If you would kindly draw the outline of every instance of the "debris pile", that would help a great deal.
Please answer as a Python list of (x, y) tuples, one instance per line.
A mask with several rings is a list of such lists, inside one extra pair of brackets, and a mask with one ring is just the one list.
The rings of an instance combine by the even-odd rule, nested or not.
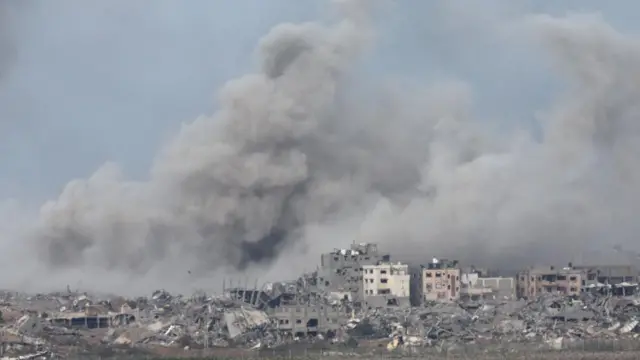
[(392, 307), (362, 309), (345, 299), (338, 300), (317, 290), (312, 279), (304, 277), (294, 282), (270, 284), (262, 289), (232, 288), (217, 297), (200, 292), (189, 297), (171, 294), (163, 290), (156, 291), (148, 298), (127, 299), (114, 296), (95, 296), (75, 292), (29, 295), (2, 292), (0, 300), (4, 322), (1, 326), (2, 355), (61, 354), (66, 347), (90, 349), (94, 347), (135, 348), (177, 348), (182, 350), (227, 348), (258, 349), (274, 349), (297, 343), (317, 342), (326, 347), (345, 345), (364, 344), (368, 341), (385, 341), (389, 350), (424, 347), (441, 348), (465, 344), (537, 344), (549, 348), (566, 348), (577, 340), (637, 338), (640, 334), (640, 298), (605, 296), (585, 293), (580, 297), (543, 296), (531, 301), (514, 300), (455, 303), (434, 303), (419, 307)]

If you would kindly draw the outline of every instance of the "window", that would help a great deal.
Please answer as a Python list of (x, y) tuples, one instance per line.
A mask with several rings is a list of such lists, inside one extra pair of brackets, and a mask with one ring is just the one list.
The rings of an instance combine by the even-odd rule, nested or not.
[(380, 274), (387, 274), (387, 270), (380, 270)]
[(302, 323), (301, 319), (297, 319), (296, 322), (296, 324), (301, 324)]
[(447, 287), (447, 290), (450, 290), (451, 288), (451, 287), (449, 284)]
[(570, 281), (576, 281), (577, 279), (577, 277), (575, 276), (570, 276)]
[(431, 284), (427, 284), (425, 287), (425, 288), (427, 291), (431, 291), (433, 288)]
[(382, 278), (381, 277), (380, 282), (385, 284), (388, 283), (388, 279), (386, 278)]
[(432, 277), (432, 273), (428, 272), (427, 271), (426, 276), (427, 278), (431, 278)]
[(570, 290), (572, 292), (576, 292), (577, 290), (577, 288), (575, 287), (571, 287)]
[(441, 277), (443, 275), (439, 272), (436, 272), (435, 276), (437, 277)]
[(449, 274), (447, 274), (447, 279), (450, 279), (451, 277), (451, 275)]

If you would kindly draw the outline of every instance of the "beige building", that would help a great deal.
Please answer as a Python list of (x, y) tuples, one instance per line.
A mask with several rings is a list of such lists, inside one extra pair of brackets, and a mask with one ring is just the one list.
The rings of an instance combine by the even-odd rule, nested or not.
[(457, 301), (460, 297), (460, 278), (461, 272), (457, 261), (439, 260), (434, 258), (431, 263), (421, 266), (420, 275), (420, 298), (421, 302), (437, 301), (438, 302), (450, 302)]
[(579, 295), (581, 291), (581, 287), (584, 271), (570, 267), (557, 268), (552, 265), (547, 267), (540, 267), (527, 269), (518, 273), (517, 282), (517, 296), (530, 298), (538, 296), (545, 293), (552, 293), (566, 295)]
[(365, 300), (373, 296), (386, 295), (403, 298), (409, 298), (410, 294), (410, 278), (408, 265), (399, 263), (382, 263), (374, 265), (363, 265), (363, 295)]

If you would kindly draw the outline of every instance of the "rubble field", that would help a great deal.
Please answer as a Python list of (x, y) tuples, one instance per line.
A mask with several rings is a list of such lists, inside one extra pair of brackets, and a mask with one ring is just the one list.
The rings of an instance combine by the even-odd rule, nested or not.
[[(259, 290), (241, 288), (227, 289), (219, 296), (197, 292), (190, 296), (175, 295), (159, 289), (149, 297), (128, 298), (68, 291), (45, 294), (26, 294), (8, 291), (0, 292), (0, 359), (99, 358), (201, 358), (205, 357), (246, 359), (259, 358), (389, 358), (532, 359), (538, 358), (627, 359), (640, 349), (640, 296), (619, 297), (585, 292), (579, 297), (544, 296), (533, 300), (489, 300), (461, 303), (434, 303), (419, 307), (359, 308), (345, 299), (338, 299), (317, 290), (312, 277), (302, 277), (296, 281), (270, 284)], [(335, 321), (319, 322), (310, 317), (316, 308), (337, 315)]]

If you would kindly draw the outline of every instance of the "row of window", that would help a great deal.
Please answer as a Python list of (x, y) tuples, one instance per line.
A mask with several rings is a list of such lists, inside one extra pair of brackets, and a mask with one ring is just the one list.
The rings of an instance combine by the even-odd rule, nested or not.
[[(554, 276), (547, 275), (545, 276), (539, 276), (537, 277), (537, 281), (547, 281), (551, 282), (558, 281), (565, 281), (567, 280), (567, 276), (562, 275)], [(577, 276), (569, 276), (569, 281), (577, 281)], [(532, 282), (536, 281), (536, 277), (532, 276), (531, 275), (530, 280)], [(522, 276), (521, 276), (520, 280), (524, 282), (526, 277)]]
[[(374, 279), (369, 278), (365, 278), (367, 279), (364, 279), (365, 283), (374, 283)], [(380, 278), (380, 283), (381, 283), (385, 284), (388, 283), (388, 279), (386, 278)]]
[[(378, 289), (377, 292), (378, 295), (386, 295), (391, 294), (391, 290), (389, 289)], [(376, 294), (376, 291), (374, 290), (365, 290), (365, 294), (369, 295), (373, 295)]]
[[(435, 275), (436, 278), (439, 278), (443, 276), (444, 274), (440, 272), (436, 272)], [(433, 277), (433, 273), (429, 272), (428, 272), (424, 275), (428, 278), (432, 278)], [(451, 274), (446, 274), (447, 279), (449, 279), (451, 278)], [(457, 281), (459, 280), (459, 276), (455, 276), (455, 280)]]
[[(432, 291), (434, 288), (432, 284), (426, 284), (425, 286), (425, 290), (428, 292)], [(443, 284), (435, 284), (435, 289), (439, 290), (444, 288)], [(447, 290), (451, 290), (451, 285), (448, 285), (446, 286)], [(455, 290), (458, 291), (459, 291), (459, 287), (456, 287)]]

